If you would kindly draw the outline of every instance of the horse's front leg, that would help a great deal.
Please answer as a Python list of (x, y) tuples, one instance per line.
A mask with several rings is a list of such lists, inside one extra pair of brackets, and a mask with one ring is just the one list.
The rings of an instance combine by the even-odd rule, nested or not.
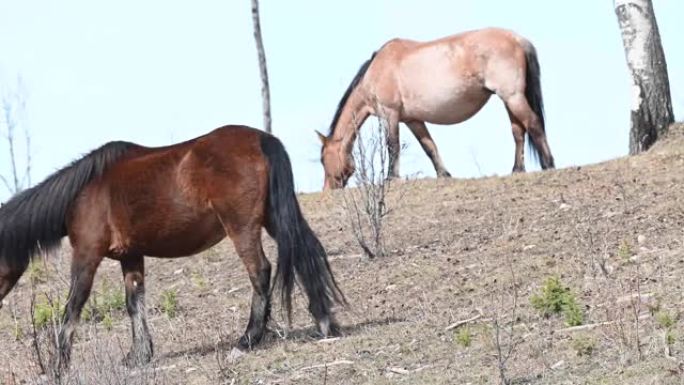
[(421, 145), (424, 151), (432, 161), (437, 177), (451, 177), (451, 174), (446, 169), (440, 156), (436, 146), (424, 122), (420, 121), (413, 121), (406, 123), (409, 128)]
[(131, 257), (124, 257), (121, 261), (121, 266), (125, 285), (126, 297), (126, 305), (128, 314), (131, 320), (132, 330), (132, 347), (125, 360), (126, 365), (131, 366), (137, 366), (150, 362), (153, 355), (153, 346), (146, 320), (146, 311), (144, 297), (144, 256), (133, 256)]
[(56, 364), (60, 371), (66, 369), (70, 364), (72, 342), (75, 329), (80, 319), (81, 312), (90, 294), (95, 273), (103, 257), (93, 257), (94, 254), (74, 251), (71, 267), (71, 284), (68, 299), (58, 340), (58, 349), (59, 353), (57, 357), (58, 361)]
[(386, 138), (388, 150), (388, 166), (389, 170), (388, 177), (391, 179), (400, 177), (399, 159), (400, 153), (399, 124), (398, 113), (391, 112), (385, 117), (386, 125)]
[(6, 296), (12, 289), (15, 285), (21, 276), (24, 268), (11, 268), (8, 266), (4, 266), (0, 263), (0, 310), (3, 306), (3, 301)]

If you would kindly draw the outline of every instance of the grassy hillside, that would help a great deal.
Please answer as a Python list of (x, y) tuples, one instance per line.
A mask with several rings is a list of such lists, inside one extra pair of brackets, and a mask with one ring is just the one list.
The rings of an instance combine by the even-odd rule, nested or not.
[[(147, 304), (156, 353), (155, 362), (143, 370), (127, 371), (119, 363), (130, 344), (129, 320), (117, 302), (122, 286), (118, 263), (106, 260), (99, 272), (96, 283), (97, 316), (80, 326), (74, 354), (74, 376), (83, 383), (274, 384), (493, 384), (500, 380), (498, 353), (516, 345), (505, 365), (506, 377), (519, 384), (684, 384), (684, 330), (679, 316), (684, 310), (684, 126), (679, 126), (646, 154), (590, 166), (481, 179), (421, 180), (401, 184), (403, 195), (388, 222), (390, 256), (367, 261), (354, 244), (342, 206), (342, 192), (300, 196), (305, 214), (331, 255), (331, 264), (351, 307), (337, 309), (344, 336), (335, 339), (316, 340), (302, 295), (297, 293), (295, 316), (291, 328), (286, 328), (277, 303), (266, 341), (251, 353), (235, 359), (229, 353), (246, 326), (251, 292), (246, 272), (227, 241), (202, 255), (179, 260), (147, 260)], [(30, 277), (38, 281), (37, 292), (49, 292), (54, 298), (67, 291), (68, 249), (31, 269), (0, 310), (0, 384), (42, 382), (36, 372), (30, 325)], [(546, 299), (572, 298), (577, 306), (569, 312), (580, 318), (584, 326), (569, 328), (564, 314), (545, 316), (530, 303), (550, 277), (557, 277), (566, 293), (547, 294)], [(448, 325), (471, 319), (466, 324), (447, 330)], [(275, 256), (273, 243), (268, 242), (267, 255)]]

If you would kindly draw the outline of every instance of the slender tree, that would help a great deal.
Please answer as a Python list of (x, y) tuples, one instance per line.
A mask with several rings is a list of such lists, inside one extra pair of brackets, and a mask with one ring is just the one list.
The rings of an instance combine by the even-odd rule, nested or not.
[(270, 91), (266, 61), (266, 57), (263, 42), (261, 31), (260, 22), (259, 7), (258, 0), (252, 0), (252, 14), (254, 34), (258, 57), (262, 87), (262, 100), (263, 106), (264, 128), (266, 132), (271, 133), (272, 131), (271, 122)]
[[(9, 175), (4, 175), (0, 174), (0, 181), (10, 194), (14, 195), (25, 188), (31, 185), (31, 138), (30, 133), (25, 123), (22, 124), (26, 101), (25, 95), (20, 77), (18, 78), (16, 89), (6, 93), (2, 98), (0, 125), (0, 137), (7, 147), (6, 153), (9, 158)], [(19, 159), (19, 155), (18, 151), (22, 140), (19, 136), (23, 133), (23, 143), (26, 157), (23, 162)], [(19, 132), (19, 128), (23, 128), (23, 132)]]
[(636, 154), (646, 150), (663, 134), (674, 121), (666, 62), (662, 46), (653, 6), (651, 0), (614, 0), (615, 11), (621, 32), (627, 64), (630, 72), (632, 85), (631, 125), (630, 134), (630, 154)]

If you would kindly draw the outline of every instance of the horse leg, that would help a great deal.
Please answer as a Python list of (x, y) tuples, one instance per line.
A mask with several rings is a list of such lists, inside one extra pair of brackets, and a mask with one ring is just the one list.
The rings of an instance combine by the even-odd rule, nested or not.
[(523, 124), (532, 142), (540, 152), (542, 169), (555, 168), (554, 160), (547, 142), (546, 137), (540, 118), (530, 107), (523, 93), (518, 92), (513, 94), (509, 97), (504, 99), (507, 108), (514, 116), (517, 120)]
[(85, 254), (75, 251), (71, 266), (71, 283), (68, 299), (58, 340), (59, 359), (58, 363), (60, 370), (68, 367), (70, 361), (71, 347), (73, 340), (73, 335), (75, 328), (79, 322), (82, 309), (90, 294), (95, 273), (103, 257), (93, 256), (98, 254)]
[(513, 169), (513, 173), (520, 172), (525, 172), (524, 153), (524, 141), (525, 129), (523, 125), (517, 117), (511, 112), (510, 108), (506, 107), (509, 117), (511, 123), (512, 131), (515, 143), (515, 157)]
[(13, 270), (7, 267), (0, 266), (0, 310), (3, 306), (3, 300), (7, 295), (13, 288), (18, 281), (22, 274), (22, 272)]
[(153, 346), (146, 320), (146, 311), (144, 297), (144, 256), (134, 256), (121, 259), (121, 266), (124, 280), (126, 296), (126, 305), (128, 314), (131, 320), (132, 330), (132, 347), (125, 360), (126, 366), (136, 366), (149, 363), (153, 355)]
[(389, 162), (389, 173), (388, 177), (391, 179), (400, 177), (399, 166), (400, 146), (399, 131), (399, 123), (398, 114), (390, 111), (384, 119), (387, 125), (386, 138), (388, 148)]
[(424, 122), (420, 121), (412, 121), (406, 123), (409, 128), (421, 145), (424, 151), (432, 161), (435, 170), (438, 177), (451, 177), (451, 174), (446, 169), (438, 152), (437, 147), (430, 134)]
[(251, 305), (250, 318), (245, 332), (239, 341), (239, 348), (243, 350), (250, 349), (260, 341), (263, 337), (270, 313), (270, 288), (271, 266), (264, 253), (261, 241), (261, 228), (247, 230), (231, 236), (237, 252), (248, 272), (253, 289), (253, 293)]

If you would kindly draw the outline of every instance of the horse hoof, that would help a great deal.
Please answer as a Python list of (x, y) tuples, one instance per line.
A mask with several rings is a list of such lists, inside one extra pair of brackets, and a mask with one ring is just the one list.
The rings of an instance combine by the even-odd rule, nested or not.
[(246, 351), (250, 350), (260, 342), (263, 337), (263, 331), (261, 332), (257, 332), (252, 335), (248, 332), (242, 335), (238, 342), (238, 346), (241, 350)]
[(247, 354), (247, 353), (239, 348), (235, 347), (234, 347), (228, 355), (228, 360), (230, 363), (234, 363), (241, 359), (241, 358)]
[(439, 172), (438, 171), (437, 177), (440, 178), (451, 178), (452, 176), (448, 171), (444, 170)]
[(335, 322), (331, 322), (329, 327), (328, 336), (327, 334), (326, 338), (334, 337), (338, 337), (342, 335), (340, 327)]
[(330, 317), (324, 317), (323, 319), (319, 320), (318, 325), (320, 335), (324, 338), (340, 336), (340, 329), (335, 320)]
[(242, 335), (238, 342), (238, 348), (242, 351), (247, 351), (251, 349), (252, 345), (253, 345), (251, 339), (246, 335)]

